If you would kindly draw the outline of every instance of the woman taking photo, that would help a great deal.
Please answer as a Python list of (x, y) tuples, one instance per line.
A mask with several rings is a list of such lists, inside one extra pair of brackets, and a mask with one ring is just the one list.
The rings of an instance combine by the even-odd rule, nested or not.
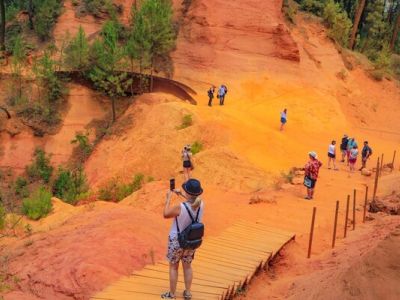
[[(169, 270), (170, 290), (160, 296), (163, 299), (176, 299), (176, 291), (178, 276), (179, 261), (182, 261), (185, 287), (183, 294), (184, 300), (189, 300), (192, 298), (191, 291), (191, 286), (193, 277), (193, 273), (191, 265), (196, 250), (181, 248), (178, 238), (179, 234), (194, 222), (201, 223), (203, 215), (204, 204), (201, 198), (199, 197), (203, 192), (200, 181), (194, 179), (190, 179), (182, 185), (183, 190), (183, 194), (178, 190), (169, 190), (167, 193), (165, 206), (163, 214), (164, 218), (174, 218), (169, 234), (167, 258), (169, 262)], [(171, 207), (170, 203), (173, 193), (182, 196), (186, 200), (182, 203)]]

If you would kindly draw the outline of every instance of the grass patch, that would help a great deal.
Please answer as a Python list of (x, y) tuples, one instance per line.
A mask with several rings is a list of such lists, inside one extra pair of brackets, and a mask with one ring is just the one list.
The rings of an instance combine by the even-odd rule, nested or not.
[(51, 196), (52, 196), (50, 192), (46, 190), (46, 188), (42, 186), (37, 189), (32, 195), (29, 199), (24, 199), (22, 206), (22, 211), (24, 215), (33, 220), (37, 220), (48, 215), (52, 209)]
[(193, 121), (192, 116), (191, 114), (187, 114), (183, 116), (181, 123), (181, 125), (176, 128), (179, 130), (189, 127), (193, 125)]
[(133, 193), (141, 188), (143, 184), (145, 178), (143, 174), (139, 173), (134, 176), (131, 182), (127, 184), (119, 182), (119, 179), (115, 178), (108, 182), (104, 187), (99, 190), (98, 199), (106, 201), (120, 201)]
[(203, 150), (203, 144), (199, 141), (195, 141), (191, 146), (191, 151), (194, 156), (196, 154)]

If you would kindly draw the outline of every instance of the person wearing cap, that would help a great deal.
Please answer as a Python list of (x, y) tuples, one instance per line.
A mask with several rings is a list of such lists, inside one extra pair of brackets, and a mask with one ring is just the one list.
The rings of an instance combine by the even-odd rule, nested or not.
[[(193, 276), (193, 272), (191, 264), (194, 258), (195, 252), (197, 250), (185, 250), (180, 247), (178, 239), (179, 228), (183, 229), (190, 225), (192, 221), (188, 209), (192, 217), (198, 215), (198, 222), (202, 222), (204, 210), (204, 203), (200, 197), (203, 192), (200, 181), (196, 179), (190, 179), (182, 185), (183, 193), (179, 190), (169, 191), (167, 193), (165, 205), (163, 214), (164, 218), (174, 218), (169, 234), (168, 245), (167, 258), (169, 262), (169, 272), (170, 290), (160, 296), (163, 299), (176, 299), (176, 289), (178, 277), (179, 262), (182, 261), (185, 287), (183, 294), (184, 300), (189, 300), (192, 298), (191, 291), (191, 287)], [(174, 193), (185, 198), (185, 202), (171, 207), (170, 204), (173, 193)]]
[(186, 145), (182, 151), (183, 170), (185, 181), (189, 180), (191, 176), (191, 169), (192, 171), (194, 167), (193, 166), (192, 158), (191, 147), (190, 145)]
[(317, 155), (316, 152), (312, 151), (308, 153), (309, 157), (309, 159), (308, 163), (307, 163), (304, 168), (305, 174), (304, 186), (305, 185), (307, 189), (307, 195), (305, 199), (309, 200), (313, 199), (315, 186), (316, 182), (318, 178), (319, 170), (322, 165), (322, 163), (317, 159)]
[(345, 162), (345, 158), (347, 155), (347, 147), (349, 139), (347, 135), (345, 133), (343, 137), (344, 138), (342, 138), (340, 147), (342, 156), (342, 158), (341, 162)]

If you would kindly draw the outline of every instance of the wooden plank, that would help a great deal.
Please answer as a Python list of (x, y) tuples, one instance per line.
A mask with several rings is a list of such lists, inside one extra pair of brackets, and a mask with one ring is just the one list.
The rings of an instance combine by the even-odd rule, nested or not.
[[(228, 229), (220, 236), (206, 239), (200, 249), (196, 251), (196, 258), (193, 262), (193, 271), (195, 275), (192, 284), (193, 300), (220, 299), (229, 299), (237, 293), (237, 289), (247, 285), (260, 267), (264, 267), (277, 252), (287, 243), (295, 237), (290, 233), (278, 230), (258, 222), (245, 222), (241, 221)], [(156, 264), (146, 266), (142, 270), (134, 272), (131, 276), (122, 278), (96, 295), (91, 299), (106, 300), (147, 300), (160, 299), (160, 294), (169, 289), (169, 265), (165, 262), (160, 262)], [(183, 273), (180, 269), (178, 280), (177, 293), (177, 299), (182, 299), (182, 292), (184, 288)]]

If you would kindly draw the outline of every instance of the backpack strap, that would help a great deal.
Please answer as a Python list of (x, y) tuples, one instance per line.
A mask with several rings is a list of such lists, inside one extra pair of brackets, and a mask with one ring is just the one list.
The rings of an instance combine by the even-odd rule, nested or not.
[(175, 217), (176, 225), (178, 233), (180, 233), (179, 224), (178, 226), (178, 221), (177, 217)]
[(200, 211), (201, 207), (199, 207), (196, 214), (196, 218), (194, 219), (186, 203), (183, 203), (192, 221), (192, 223), (197, 223), (198, 221)]

